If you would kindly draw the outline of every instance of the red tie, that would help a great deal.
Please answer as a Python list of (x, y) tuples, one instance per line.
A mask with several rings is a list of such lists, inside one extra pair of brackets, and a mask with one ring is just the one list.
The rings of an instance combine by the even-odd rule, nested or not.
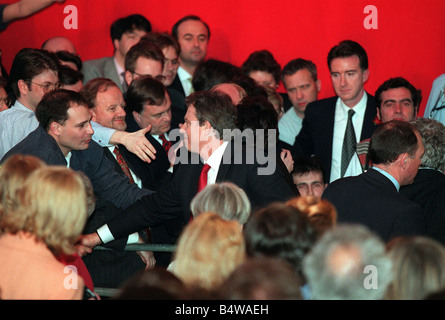
[(197, 192), (198, 193), (203, 189), (206, 187), (207, 183), (207, 176), (209, 169), (210, 171), (210, 166), (207, 164), (206, 163), (203, 167), (199, 177), (198, 187)]
[[(207, 174), (211, 167), (207, 164), (205, 164), (202, 168), (199, 178), (197, 192), (198, 193), (206, 187), (207, 183), (207, 178), (208, 178)], [(191, 214), (190, 217), (190, 222), (193, 218), (193, 214)]]
[(122, 156), (117, 146), (115, 146), (114, 151), (113, 151), (116, 156), (116, 158), (123, 171), (127, 176), (129, 179), (130, 183), (134, 183), (134, 181), (129, 168), (126, 162)]
[(162, 145), (165, 150), (168, 156), (168, 153), (171, 147), (172, 143), (166, 139), (164, 134), (162, 134), (159, 136), (163, 143), (162, 144)]

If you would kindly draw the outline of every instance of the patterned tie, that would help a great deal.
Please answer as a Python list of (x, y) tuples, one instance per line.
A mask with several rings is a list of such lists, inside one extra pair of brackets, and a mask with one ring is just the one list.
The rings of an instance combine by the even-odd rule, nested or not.
[(172, 143), (166, 139), (164, 134), (162, 134), (158, 137), (162, 140), (162, 145), (165, 150), (168, 156), (168, 153), (171, 147)]
[(190, 84), (190, 89), (189, 94), (193, 93), (195, 91), (193, 87), (192, 79), (191, 77), (187, 79)]
[(129, 168), (126, 162), (122, 156), (117, 146), (115, 146), (114, 151), (113, 151), (116, 156), (116, 158), (123, 171), (129, 179), (129, 184), (134, 183), (134, 181)]
[(355, 151), (356, 145), (357, 143), (354, 129), (352, 121), (352, 118), (355, 113), (351, 108), (348, 112), (348, 120), (344, 138), (342, 151), (341, 168), (341, 177), (343, 177), (349, 165), (351, 159)]

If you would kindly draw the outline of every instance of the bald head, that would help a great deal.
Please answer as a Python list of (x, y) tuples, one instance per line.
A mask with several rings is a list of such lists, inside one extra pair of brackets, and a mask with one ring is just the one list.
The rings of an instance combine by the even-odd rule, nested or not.
[(47, 40), (43, 43), (42, 48), (42, 49), (46, 50), (50, 52), (65, 51), (69, 52), (73, 54), (77, 54), (76, 49), (74, 45), (68, 38), (59, 36), (58, 37), (54, 37)]

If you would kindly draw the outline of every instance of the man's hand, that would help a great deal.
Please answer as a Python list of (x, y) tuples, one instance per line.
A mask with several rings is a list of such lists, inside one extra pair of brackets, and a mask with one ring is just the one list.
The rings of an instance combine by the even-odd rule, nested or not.
[(91, 234), (81, 235), (79, 238), (77, 243), (76, 243), (75, 247), (79, 256), (83, 256), (87, 254), (92, 252), (93, 248), (102, 243), (102, 242), (98, 234), (96, 232)]
[(110, 140), (110, 144), (121, 144), (125, 146), (128, 150), (138, 156), (142, 160), (149, 163), (156, 158), (155, 156), (156, 150), (153, 146), (144, 135), (151, 130), (151, 124), (149, 126), (138, 131), (130, 133), (125, 131), (116, 131), (112, 136)]
[(294, 161), (291, 154), (289, 150), (283, 149), (281, 150), (280, 156), (290, 174), (293, 170), (294, 164)]
[(141, 257), (142, 261), (146, 264), (145, 270), (151, 269), (155, 267), (156, 261), (153, 252), (149, 251), (137, 251), (137, 254)]

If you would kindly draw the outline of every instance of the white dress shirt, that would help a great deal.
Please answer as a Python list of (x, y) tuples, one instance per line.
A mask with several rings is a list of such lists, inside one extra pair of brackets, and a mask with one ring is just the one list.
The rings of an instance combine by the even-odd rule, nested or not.
[[(341, 178), (341, 165), (342, 149), (344, 137), (348, 119), (348, 112), (350, 108), (345, 105), (339, 97), (337, 100), (335, 112), (334, 129), (332, 151), (331, 173), (330, 178), (330, 182), (335, 180)], [(368, 97), (365, 91), (362, 98), (352, 109), (356, 112), (352, 118), (356, 139), (359, 143), (361, 135)], [(355, 176), (363, 172), (358, 156), (355, 154), (352, 158), (344, 177), (351, 176)]]

